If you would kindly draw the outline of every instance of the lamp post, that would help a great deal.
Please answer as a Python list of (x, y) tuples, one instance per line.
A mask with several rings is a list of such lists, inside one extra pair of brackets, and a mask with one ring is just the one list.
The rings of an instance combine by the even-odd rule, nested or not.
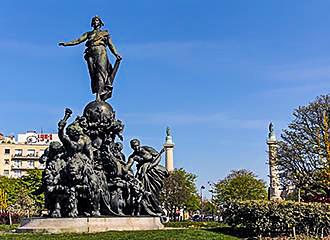
[(203, 190), (206, 188), (202, 185), (200, 188), (200, 192), (201, 202), (201, 217), (203, 214)]
[(214, 192), (212, 188), (213, 188), (214, 183), (212, 181), (208, 181), (208, 184), (211, 190), (208, 191), (211, 192), (211, 202), (212, 206), (211, 204), (212, 208), (212, 218), (214, 221), (214, 212), (213, 203), (215, 207), (215, 204), (213, 202), (213, 194)]

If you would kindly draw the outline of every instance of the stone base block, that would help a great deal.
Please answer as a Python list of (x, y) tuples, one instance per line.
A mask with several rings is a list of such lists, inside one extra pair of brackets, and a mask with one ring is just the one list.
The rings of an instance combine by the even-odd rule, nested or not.
[(17, 230), (17, 232), (28, 232), (51, 233), (91, 233), (95, 232), (116, 231), (148, 230), (152, 230), (163, 229), (164, 227), (159, 217), (140, 216), (142, 217), (97, 217), (75, 218), (47, 218), (39, 217), (27, 218), (22, 220), (21, 225)]

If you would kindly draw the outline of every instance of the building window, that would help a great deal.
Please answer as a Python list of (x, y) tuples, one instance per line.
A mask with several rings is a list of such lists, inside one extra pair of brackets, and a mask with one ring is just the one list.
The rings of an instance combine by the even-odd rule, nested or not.
[(22, 161), (20, 160), (13, 160), (13, 166), (17, 168), (17, 167), (21, 167), (22, 165)]
[(28, 149), (27, 152), (27, 156), (31, 156), (31, 157), (35, 156), (35, 150), (33, 149)]
[(10, 160), (9, 162), (9, 159), (6, 159), (4, 160), (5, 164), (9, 164)]
[(23, 154), (23, 150), (21, 149), (15, 149), (15, 156), (22, 156)]
[(29, 160), (27, 161), (28, 165), (29, 168), (34, 168), (35, 164), (35, 161), (33, 160)]
[(9, 176), (9, 170), (4, 170), (4, 173), (3, 171), (4, 176)]
[(22, 174), (21, 170), (14, 170), (14, 176), (17, 177), (21, 177)]
[(10, 154), (10, 149), (5, 149), (5, 154)]

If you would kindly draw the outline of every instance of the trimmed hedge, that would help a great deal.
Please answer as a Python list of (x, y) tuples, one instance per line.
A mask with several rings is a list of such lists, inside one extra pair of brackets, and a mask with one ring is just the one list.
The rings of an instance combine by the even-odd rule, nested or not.
[(289, 236), (294, 234), (304, 234), (312, 236), (325, 236), (330, 235), (330, 204), (320, 203), (301, 203), (289, 201), (262, 201), (254, 200), (252, 201), (232, 202), (225, 205), (223, 213), (224, 222), (233, 227), (241, 227), (257, 236), (278, 236), (282, 235)]

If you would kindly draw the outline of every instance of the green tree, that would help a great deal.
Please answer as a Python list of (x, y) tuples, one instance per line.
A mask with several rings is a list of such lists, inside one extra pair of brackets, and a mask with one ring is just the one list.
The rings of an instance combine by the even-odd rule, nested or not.
[(228, 201), (235, 200), (252, 200), (267, 199), (267, 189), (266, 182), (261, 179), (257, 179), (257, 176), (253, 172), (243, 169), (241, 170), (232, 170), (230, 174), (222, 180), (219, 180), (214, 186), (213, 192), (214, 194), (214, 202), (218, 205), (222, 205)]
[(201, 206), (200, 197), (195, 191), (194, 193), (190, 195), (190, 197), (186, 200), (185, 205), (187, 210), (191, 212), (194, 212), (200, 209)]
[(33, 194), (41, 187), (42, 183), (42, 170), (38, 169), (30, 169), (29, 171), (28, 169), (27, 175), (21, 177), (20, 181), (22, 186), (26, 188), (24, 189), (27, 189), (27, 193), (28, 195), (34, 202), (39, 208), (43, 207), (44, 203), (44, 194), (36, 195), (37, 194)]
[(43, 194), (39, 195), (32, 194), (41, 186), (42, 182), (41, 180), (42, 174), (42, 170), (34, 169), (30, 169), (26, 175), (20, 178), (10, 178), (4, 176), (0, 177), (0, 186), (1, 190), (7, 193), (8, 201), (9, 208), (11, 212), (16, 212), (20, 214), (36, 214), (38, 210), (42, 208), (44, 204), (44, 198)]
[(318, 97), (312, 102), (305, 106), (300, 106), (294, 110), (293, 115), (294, 119), (283, 132), (281, 136), (282, 140), (278, 142), (278, 149), (277, 154), (282, 186), (292, 185), (302, 190), (301, 197), (306, 200), (318, 198), (328, 199), (330, 203), (330, 146), (329, 142), (330, 118), (330, 95), (324, 95)]
[(23, 186), (22, 187), (16, 197), (14, 204), (13, 204), (9, 207), (9, 211), (14, 212), (22, 216), (38, 215), (40, 208), (36, 205), (36, 201), (32, 198), (31, 198), (29, 194), (29, 190)]
[(204, 200), (203, 203), (203, 213), (207, 215), (213, 214), (212, 215), (216, 213), (216, 207), (214, 203), (214, 201)]
[(195, 184), (196, 179), (196, 175), (187, 172), (181, 168), (180, 169), (176, 169), (172, 172), (171, 172), (169, 177), (165, 180), (163, 189), (160, 196), (160, 200), (169, 213), (171, 214), (176, 208), (181, 209), (185, 207), (187, 210), (192, 211), (199, 209), (199, 199), (197, 195), (196, 182)]
[(18, 178), (10, 178), (5, 176), (1, 176), (0, 179), (0, 187), (2, 190), (3, 191), (7, 193), (8, 199), (8, 205), (12, 205), (16, 201), (16, 197), (17, 197), (22, 188), (21, 184), (20, 183), (20, 179)]

